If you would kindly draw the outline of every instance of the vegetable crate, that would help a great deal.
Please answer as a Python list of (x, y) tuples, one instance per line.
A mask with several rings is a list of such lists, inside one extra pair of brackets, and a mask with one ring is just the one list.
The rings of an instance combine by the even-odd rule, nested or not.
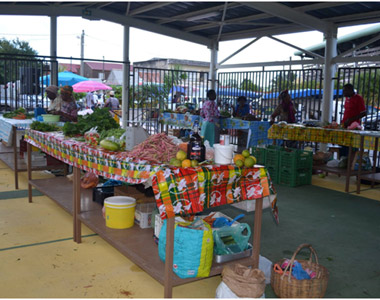
[(251, 149), (251, 153), (257, 160), (257, 164), (265, 165), (266, 159), (266, 148), (260, 147), (252, 147)]
[(282, 148), (282, 147), (274, 145), (268, 145), (266, 149), (266, 155), (265, 166), (267, 167), (271, 167), (277, 169), (279, 168), (279, 157), (280, 151)]
[(309, 151), (302, 150), (290, 148), (285, 148), (287, 149), (282, 149), (282, 151), (280, 151), (279, 160), (279, 164), (280, 170), (289, 169), (287, 170), (292, 170), (293, 173), (295, 170), (306, 169), (310, 169), (312, 168), (313, 158), (313, 152)]
[(281, 169), (279, 172), (279, 183), (287, 186), (294, 187), (303, 185), (307, 185), (311, 184), (312, 174), (312, 169), (310, 168), (308, 169), (293, 170), (285, 169)]
[(269, 172), (270, 177), (273, 183), (279, 183), (279, 169), (277, 168), (272, 167), (268, 166), (269, 167), (266, 167), (268, 172)]

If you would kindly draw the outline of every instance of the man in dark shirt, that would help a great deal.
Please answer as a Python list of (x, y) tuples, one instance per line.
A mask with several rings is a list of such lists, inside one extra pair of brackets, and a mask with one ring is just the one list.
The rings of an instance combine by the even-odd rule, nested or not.
[(346, 99), (344, 105), (344, 113), (342, 121), (343, 126), (346, 128), (350, 125), (356, 120), (359, 124), (361, 119), (366, 115), (366, 111), (365, 104), (363, 98), (359, 95), (355, 93), (354, 89), (352, 84), (346, 84), (343, 88), (343, 95)]

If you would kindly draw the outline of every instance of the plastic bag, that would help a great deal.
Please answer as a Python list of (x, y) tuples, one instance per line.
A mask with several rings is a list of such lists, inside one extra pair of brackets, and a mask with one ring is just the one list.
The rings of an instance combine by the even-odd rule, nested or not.
[(214, 237), (215, 249), (214, 250), (216, 255), (222, 255), (238, 253), (244, 251), (248, 248), (248, 242), (251, 235), (251, 231), (250, 226), (246, 223), (241, 223), (236, 226), (230, 227), (231, 226), (226, 226), (214, 231), (213, 236)]
[(81, 179), (81, 187), (86, 189), (91, 188), (92, 188), (96, 187), (99, 182), (99, 179), (97, 175), (91, 172), (87, 172)]
[(207, 140), (204, 142), (205, 150), (206, 148), (205, 153), (205, 159), (211, 161), (214, 159), (214, 148), (210, 146), (209, 141)]
[(84, 136), (86, 143), (92, 146), (97, 146), (99, 142), (100, 136), (98, 132), (97, 131), (97, 127), (93, 127), (95, 128), (91, 128), (89, 131), (85, 132)]

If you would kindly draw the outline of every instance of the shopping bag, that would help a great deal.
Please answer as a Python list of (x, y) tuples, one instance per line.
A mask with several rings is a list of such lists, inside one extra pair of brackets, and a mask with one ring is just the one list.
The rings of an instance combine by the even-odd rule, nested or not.
[(218, 229), (214, 231), (215, 255), (222, 255), (238, 253), (247, 250), (248, 246), (249, 239), (251, 235), (251, 231), (250, 226), (246, 223), (241, 223), (235, 226), (225, 226)]
[[(181, 223), (175, 223), (174, 238), (173, 265), (173, 272), (181, 278), (204, 277), (208, 277), (210, 272), (213, 258), (213, 239), (212, 230), (209, 224), (198, 218), (195, 222)], [(160, 259), (165, 262), (166, 248), (166, 229), (167, 223), (165, 219), (159, 235), (158, 250)]]

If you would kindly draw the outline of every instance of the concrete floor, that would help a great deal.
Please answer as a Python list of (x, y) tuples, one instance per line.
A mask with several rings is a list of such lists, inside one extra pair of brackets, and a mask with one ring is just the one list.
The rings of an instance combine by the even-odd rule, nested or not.
[[(20, 173), (20, 191), (14, 190), (13, 172), (0, 161), (0, 297), (5, 298), (138, 298), (162, 298), (164, 290), (162, 285), (156, 281), (82, 224), (83, 239), (81, 244), (77, 244), (72, 241), (72, 217), (45, 196), (33, 196), (33, 203), (28, 203), (26, 190), (27, 186), (26, 173)], [(173, 288), (173, 298), (214, 298), (216, 289), (221, 280), (220, 275), (203, 280)], [(342, 192), (344, 188), (344, 178), (340, 178), (335, 175), (330, 175), (323, 179), (313, 175), (313, 184)], [(363, 191), (360, 196), (380, 201), (380, 188)], [(53, 176), (42, 172), (34, 172), (33, 178), (44, 178)], [(353, 178), (351, 190), (355, 189)]]

